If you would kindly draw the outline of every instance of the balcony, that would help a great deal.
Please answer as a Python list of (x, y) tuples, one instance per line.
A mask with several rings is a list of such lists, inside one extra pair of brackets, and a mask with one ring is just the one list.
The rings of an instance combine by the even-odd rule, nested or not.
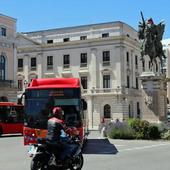
[(116, 88), (118, 89), (112, 88), (95, 88), (91, 89), (84, 89), (82, 90), (82, 94), (93, 94), (95, 95), (100, 94), (98, 95), (102, 94), (106, 94), (117, 95), (122, 94), (122, 89)]
[(80, 70), (78, 71), (81, 76), (81, 74), (85, 74), (85, 75), (89, 73), (89, 70), (86, 63), (86, 67), (84, 64), (84, 67), (81, 67), (80, 65)]

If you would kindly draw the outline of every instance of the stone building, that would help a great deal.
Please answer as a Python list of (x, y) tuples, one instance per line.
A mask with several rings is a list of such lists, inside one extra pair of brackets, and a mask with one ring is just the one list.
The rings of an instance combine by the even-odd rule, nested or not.
[[(162, 42), (164, 51), (166, 58), (166, 60), (164, 62), (164, 66), (163, 67), (164, 73), (165, 73), (167, 78), (170, 78), (170, 67), (167, 66), (170, 66), (170, 39), (164, 39)], [(170, 82), (167, 82), (167, 95), (169, 102), (170, 100)]]
[(112, 119), (110, 118), (123, 120), (132, 117), (138, 117), (142, 118), (141, 97), (141, 93), (139, 76), (143, 71), (147, 71), (149, 63), (140, 61), (140, 44), (137, 35), (137, 31), (127, 24), (117, 21), (119, 22), (112, 22), (89, 25), (71, 27), (45, 30), (32, 32), (18, 33), (17, 38), (17, 54), (18, 62), (17, 67), (18, 95), (21, 94), (24, 89), (33, 78), (62, 77), (79, 77), (82, 85), (82, 95), (85, 99), (88, 107), (86, 112), (88, 119), (90, 129), (96, 129), (104, 117), (106, 121)]
[(164, 39), (162, 42), (164, 51), (166, 58), (166, 60), (164, 62), (164, 66), (163, 68), (165, 69), (163, 69), (166, 75), (167, 81), (167, 118), (169, 122), (170, 120), (170, 39)]
[(0, 14), (0, 101), (17, 101), (17, 87), (16, 80), (17, 70), (16, 63), (17, 62), (16, 55), (16, 47), (15, 43), (16, 33), (16, 19)]

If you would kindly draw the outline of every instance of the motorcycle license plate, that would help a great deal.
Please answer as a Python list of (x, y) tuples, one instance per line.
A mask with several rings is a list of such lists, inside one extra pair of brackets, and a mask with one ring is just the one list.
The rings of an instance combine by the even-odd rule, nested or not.
[(33, 146), (35, 145), (30, 145), (28, 150), (28, 154), (33, 155), (35, 155), (37, 151), (37, 147)]

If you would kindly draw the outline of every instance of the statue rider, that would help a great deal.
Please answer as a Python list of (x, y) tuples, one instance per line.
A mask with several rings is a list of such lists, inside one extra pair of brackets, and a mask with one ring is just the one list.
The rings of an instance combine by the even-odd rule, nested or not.
[(139, 22), (139, 26), (138, 35), (139, 39), (144, 40), (142, 41), (141, 52), (141, 59), (144, 60), (144, 56), (148, 55), (150, 59), (151, 64), (153, 67), (153, 63), (154, 61), (156, 65), (157, 64), (156, 60), (157, 56), (160, 60), (162, 66), (162, 58), (165, 58), (165, 56), (163, 52), (163, 49), (161, 41), (163, 36), (165, 26), (161, 21), (157, 26), (154, 22), (152, 18), (149, 18), (146, 22), (144, 19), (142, 12), (141, 13), (142, 18), (142, 22), (143, 23)]

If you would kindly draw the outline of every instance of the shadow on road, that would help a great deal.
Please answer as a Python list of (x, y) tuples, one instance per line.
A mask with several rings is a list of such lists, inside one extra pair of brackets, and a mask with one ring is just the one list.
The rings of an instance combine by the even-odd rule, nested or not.
[(88, 140), (83, 149), (83, 154), (114, 154), (118, 153), (118, 151), (116, 147), (112, 144), (110, 143), (108, 139), (88, 139)]

